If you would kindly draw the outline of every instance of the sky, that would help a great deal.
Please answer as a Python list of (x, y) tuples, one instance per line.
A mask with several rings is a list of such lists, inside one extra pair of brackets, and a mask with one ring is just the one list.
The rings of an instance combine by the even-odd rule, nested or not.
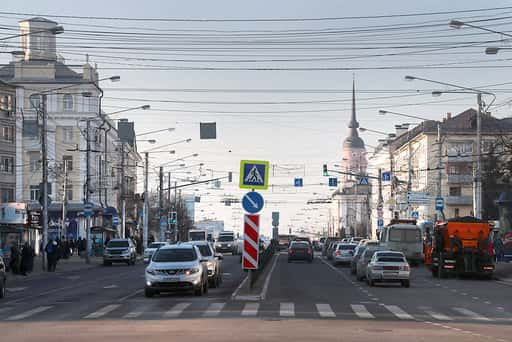
[[(396, 124), (413, 121), (397, 117), (377, 115), (380, 108), (439, 120), (449, 112), (456, 114), (475, 106), (476, 96), (465, 94), (445, 94), (439, 98), (433, 98), (430, 91), (445, 88), (419, 81), (405, 82), (404, 75), (410, 75), (494, 91), (498, 97), (492, 114), (502, 118), (510, 115), (510, 72), (512, 53), (505, 50), (494, 56), (484, 55), (485, 46), (510, 46), (508, 37), (467, 27), (456, 30), (448, 26), (449, 19), (460, 19), (500, 31), (510, 31), (512, 8), (455, 13), (438, 13), (512, 6), (510, 1), (359, 1), (154, 1), (21, 1), (2, 0), (0, 37), (16, 34), (18, 20), (36, 15), (45, 16), (64, 26), (65, 33), (58, 36), (57, 47), (67, 64), (83, 64), (88, 53), (91, 63), (97, 63), (101, 77), (120, 75), (121, 82), (103, 85), (105, 92), (103, 107), (106, 113), (149, 103), (152, 110), (127, 112), (122, 116), (134, 121), (138, 133), (169, 127), (175, 127), (174, 132), (151, 135), (161, 145), (192, 137), (192, 143), (175, 145), (176, 155), (155, 155), (150, 160), (152, 186), (156, 183), (156, 167), (163, 162), (197, 153), (199, 157), (186, 159), (187, 165), (205, 163), (200, 172), (197, 167), (190, 168), (192, 175), (205, 174), (220, 177), (234, 171), (234, 184), (222, 183), (221, 189), (213, 189), (206, 185), (193, 187), (186, 191), (201, 195), (201, 203), (196, 206), (196, 220), (205, 217), (225, 220), (228, 228), (240, 229), (243, 213), (238, 205), (227, 207), (220, 201), (226, 196), (241, 198), (244, 192), (237, 185), (239, 165), (241, 159), (267, 160), (273, 165), (270, 182), (274, 188), (262, 192), (267, 202), (262, 215), (262, 232), (270, 234), (271, 211), (281, 211), (280, 232), (314, 225), (318, 229), (326, 224), (327, 208), (307, 206), (307, 199), (328, 196), (332, 191), (321, 174), (322, 164), (328, 163), (331, 169), (341, 162), (341, 145), (348, 131), (352, 81), (356, 83), (357, 115), (361, 127), (392, 133)], [(217, 122), (217, 140), (199, 140), (199, 122)], [(366, 132), (360, 134), (368, 145), (369, 154), (382, 135)], [(0, 52), (7, 52), (16, 48), (18, 41), (0, 40)], [(297, 189), (292, 186), (294, 177), (304, 177), (304, 187)], [(7, 53), (0, 53), (0, 63), (7, 63), (10, 58)], [(140, 141), (139, 152), (152, 147)], [(173, 172), (173, 177), (186, 177), (183, 173)], [(309, 20), (281, 20), (299, 18)]]

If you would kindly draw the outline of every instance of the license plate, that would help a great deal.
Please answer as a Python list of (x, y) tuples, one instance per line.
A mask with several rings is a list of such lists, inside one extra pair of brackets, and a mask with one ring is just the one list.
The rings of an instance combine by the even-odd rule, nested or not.
[(178, 276), (167, 276), (162, 278), (164, 279), (162, 280), (167, 281), (176, 281), (180, 279), (180, 277)]

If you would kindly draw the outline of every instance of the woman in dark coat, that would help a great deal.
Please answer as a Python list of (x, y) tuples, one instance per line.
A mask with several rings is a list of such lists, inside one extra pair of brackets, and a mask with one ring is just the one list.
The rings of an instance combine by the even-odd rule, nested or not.
[(21, 257), (21, 272), (23, 275), (27, 275), (27, 272), (31, 272), (33, 270), (33, 266), (34, 258), (35, 254), (33, 249), (28, 242), (26, 242), (22, 250)]
[(11, 249), (10, 266), (9, 264), (12, 273), (14, 274), (18, 274), (20, 271), (20, 254), (18, 249), (16, 246), (12, 246)]

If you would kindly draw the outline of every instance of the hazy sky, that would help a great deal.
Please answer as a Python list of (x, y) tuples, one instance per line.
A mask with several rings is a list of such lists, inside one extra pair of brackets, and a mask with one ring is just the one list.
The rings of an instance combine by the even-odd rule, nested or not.
[[(87, 52), (92, 62), (97, 63), (102, 77), (120, 74), (122, 82), (105, 85), (104, 109), (108, 112), (148, 103), (153, 107), (150, 111), (126, 113), (125, 117), (135, 121), (138, 133), (165, 127), (177, 127), (173, 133), (154, 135), (160, 145), (191, 137), (193, 143), (176, 145), (176, 155), (151, 159), (152, 165), (197, 152), (200, 157), (186, 160), (188, 164), (205, 163), (204, 169), (216, 169), (215, 176), (225, 175), (228, 170), (238, 171), (239, 159), (263, 159), (277, 165), (274, 191), (265, 191), (264, 196), (269, 201), (263, 214), (264, 232), (269, 233), (271, 210), (282, 211), (282, 231), (286, 231), (291, 218), (306, 207), (305, 200), (332, 191), (325, 185), (312, 185), (327, 181), (321, 175), (322, 163), (340, 163), (342, 142), (345, 137), (349, 118), (352, 77), (356, 79), (358, 115), (360, 126), (390, 132), (397, 124), (405, 121), (395, 117), (382, 117), (377, 114), (379, 108), (439, 119), (447, 112), (458, 113), (475, 104), (475, 95), (446, 95), (433, 99), (429, 92), (437, 87), (421, 82), (404, 82), (404, 76), (408, 74), (475, 87), (509, 82), (512, 52), (487, 57), (483, 52), (486, 46), (506, 46), (509, 41), (493, 42), (505, 37), (468, 28), (457, 31), (447, 26), (450, 19), (476, 20), (503, 17), (500, 21), (480, 22), (499, 31), (510, 31), (510, 8), (502, 10), (419, 16), (300, 21), (136, 21), (48, 17), (64, 25), (65, 33), (58, 37), (58, 50), (69, 64), (83, 64)], [(35, 14), (106, 17), (196, 19), (231, 19), (361, 17), (397, 14), (439, 12), (510, 6), (510, 1), (307, 1), (130, 1), (19, 1), (3, 0), (0, 12), (13, 12), (18, 14), (1, 13), (0, 37), (16, 33), (17, 21)], [(226, 220), (226, 227), (232, 227), (232, 217), (241, 218), (241, 212), (218, 202), (225, 195), (241, 196), (243, 192), (234, 185), (223, 184), (223, 190), (211, 190), (204, 186), (197, 187), (202, 198), (196, 219), (207, 216)], [(493, 112), (497, 117), (510, 115), (507, 85), (492, 87), (502, 105)], [(217, 141), (200, 141), (198, 125), (206, 121), (217, 121)], [(224, 68), (332, 68), (328, 70), (197, 70), (205, 67)], [(0, 52), (14, 50), (18, 41), (0, 41)], [(304, 176), (304, 188), (297, 190), (290, 187), (295, 176)], [(379, 135), (364, 133), (363, 138), (368, 145), (375, 145)], [(123, 36), (110, 43), (111, 32), (124, 32)], [(111, 49), (137, 45), (139, 50)], [(9, 56), (0, 53), (0, 62), (7, 63)], [(196, 70), (176, 70), (176, 67), (195, 68)], [(275, 33), (280, 44), (260, 39), (274, 40)], [(140, 142), (138, 150), (143, 151), (146, 146)], [(162, 70), (146, 70), (157, 66)], [(300, 226), (299, 221), (293, 221), (295, 227)]]

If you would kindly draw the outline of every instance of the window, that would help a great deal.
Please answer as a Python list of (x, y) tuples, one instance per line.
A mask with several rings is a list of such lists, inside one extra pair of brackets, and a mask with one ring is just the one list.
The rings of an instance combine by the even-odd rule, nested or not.
[(73, 96), (70, 94), (65, 94), (63, 97), (63, 110), (66, 111), (72, 111), (74, 106), (73, 101)]
[(67, 183), (66, 190), (66, 200), (68, 201), (72, 201), (73, 199), (73, 192), (72, 185), (68, 184)]
[(12, 126), (2, 126), (0, 130), (0, 139), (6, 141), (10, 142), (14, 142), (14, 127)]
[(30, 185), (30, 200), (33, 201), (38, 201), (40, 196), (40, 190), (39, 185)]
[(23, 136), (26, 137), (38, 137), (39, 133), (38, 121), (34, 120), (23, 120)]
[(31, 154), (30, 157), (30, 171), (33, 172), (40, 170), (41, 166), (41, 159), (38, 153), (36, 154)]
[(389, 241), (401, 241), (402, 239), (402, 230), (398, 229), (391, 229), (389, 232)]
[(453, 156), (469, 157), (472, 155), (473, 151), (473, 143), (471, 142), (450, 142), (449, 144), (448, 142), (447, 152), (448, 156), (450, 156), (455, 157)]
[(73, 127), (63, 127), (62, 130), (62, 137), (63, 143), (64, 143), (68, 144), (73, 142)]
[(454, 208), (454, 217), (459, 217), (460, 215), (460, 209), (458, 208)]
[(454, 165), (450, 165), (448, 168), (448, 174), (450, 174), (454, 175), (459, 174), (459, 169), (458, 167)]
[(449, 190), (449, 195), (452, 196), (461, 196), (461, 187), (450, 187)]
[(4, 188), (0, 189), (0, 202), (4, 203), (9, 202), (14, 202), (14, 189), (10, 188)]
[(13, 96), (9, 95), (0, 94), (0, 111), (8, 112), (8, 113), (13, 111)]
[(30, 108), (35, 109), (37, 110), (42, 109), (42, 97), (41, 95), (33, 94), (34, 95), (30, 95), (29, 99), (30, 103)]
[(9, 173), (14, 173), (14, 158), (12, 157), (1, 156), (0, 159), (0, 172)]
[(71, 156), (63, 156), (63, 165), (67, 171), (68, 172), (72, 172), (73, 170), (73, 157)]
[(190, 262), (196, 260), (197, 256), (194, 249), (175, 248), (171, 249), (160, 249), (156, 252), (151, 261), (158, 262)]

